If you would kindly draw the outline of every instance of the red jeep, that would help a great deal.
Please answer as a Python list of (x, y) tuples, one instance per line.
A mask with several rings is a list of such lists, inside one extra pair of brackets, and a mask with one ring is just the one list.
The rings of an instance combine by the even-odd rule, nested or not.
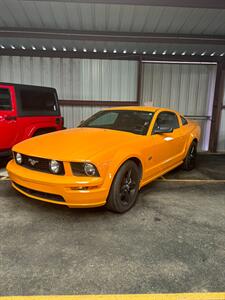
[(0, 83), (0, 157), (6, 156), (10, 154), (10, 150), (12, 146), (21, 141), (34, 136), (62, 129), (63, 127), (63, 119), (60, 114), (60, 110), (58, 102), (57, 93), (55, 89), (51, 88), (17, 84), (5, 83)]

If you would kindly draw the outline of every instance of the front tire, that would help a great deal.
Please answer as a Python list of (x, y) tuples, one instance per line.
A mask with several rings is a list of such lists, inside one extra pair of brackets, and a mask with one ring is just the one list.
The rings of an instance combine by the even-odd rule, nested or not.
[(137, 165), (133, 161), (129, 160), (122, 165), (116, 175), (113, 181), (107, 201), (106, 206), (109, 210), (119, 213), (123, 213), (127, 211), (132, 207), (133, 207), (136, 201), (138, 196), (140, 177), (140, 173)]
[(195, 141), (193, 141), (190, 146), (186, 156), (183, 163), (182, 168), (183, 169), (189, 171), (195, 168), (197, 155), (197, 142)]

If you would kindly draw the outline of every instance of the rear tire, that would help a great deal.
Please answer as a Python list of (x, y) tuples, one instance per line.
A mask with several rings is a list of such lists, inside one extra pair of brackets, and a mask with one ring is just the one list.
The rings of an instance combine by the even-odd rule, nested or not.
[(184, 170), (190, 171), (191, 170), (195, 168), (197, 155), (197, 142), (195, 141), (193, 141), (190, 146), (186, 156), (183, 163), (182, 168)]
[(116, 175), (113, 181), (107, 201), (106, 206), (109, 210), (119, 213), (123, 213), (127, 211), (132, 207), (133, 207), (137, 199), (138, 195), (140, 178), (140, 174), (138, 166), (132, 161), (128, 160), (121, 166)]
[(50, 133), (55, 131), (55, 129), (51, 128), (53, 129), (40, 129), (36, 131), (33, 135), (33, 137), (45, 134)]

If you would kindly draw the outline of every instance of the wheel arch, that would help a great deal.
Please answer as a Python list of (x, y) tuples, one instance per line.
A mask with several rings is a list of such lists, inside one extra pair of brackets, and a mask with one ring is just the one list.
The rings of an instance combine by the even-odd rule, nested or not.
[[(125, 165), (125, 163), (132, 161), (137, 167), (139, 171), (139, 175), (141, 180), (143, 169), (142, 163), (141, 159), (134, 155), (135, 156), (130, 156), (123, 160), (114, 167), (114, 171), (110, 174), (112, 174), (110, 185), (108, 192), (108, 194), (106, 200), (106, 206), (110, 209), (114, 211), (117, 211), (113, 209), (112, 208), (112, 203), (109, 207), (109, 204), (108, 203), (112, 188), (115, 181), (118, 173), (123, 165)], [(109, 208), (110, 206), (111, 208)]]
[(195, 137), (192, 141), (192, 142), (196, 142), (197, 145), (199, 142), (197, 138)]
[(137, 166), (139, 170), (140, 178), (141, 180), (143, 173), (143, 164), (140, 158), (136, 155), (132, 155), (132, 156), (127, 157), (119, 162), (118, 164), (115, 164), (114, 171), (112, 172), (113, 174), (111, 183), (111, 185), (113, 181), (120, 168), (128, 161), (130, 160), (134, 162)]
[(50, 133), (56, 131), (56, 128), (54, 127), (40, 127), (42, 128), (37, 128), (37, 129), (33, 131), (32, 136), (36, 136), (41, 134)]
[(125, 161), (132, 160), (137, 165), (139, 170), (140, 178), (141, 180), (143, 173), (143, 167), (142, 163), (140, 159), (136, 157), (132, 157), (128, 159)]
[(196, 136), (194, 136), (190, 135), (190, 136), (186, 144), (185, 149), (185, 156), (186, 156), (190, 147), (193, 142), (195, 142), (198, 146), (199, 140)]

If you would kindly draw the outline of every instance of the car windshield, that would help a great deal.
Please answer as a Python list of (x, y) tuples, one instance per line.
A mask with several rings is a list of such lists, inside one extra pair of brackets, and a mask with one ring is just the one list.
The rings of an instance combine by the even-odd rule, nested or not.
[(102, 111), (95, 114), (79, 125), (78, 127), (101, 128), (115, 130), (130, 132), (136, 134), (142, 135), (146, 135), (154, 113), (149, 111), (127, 110), (108, 110)]

